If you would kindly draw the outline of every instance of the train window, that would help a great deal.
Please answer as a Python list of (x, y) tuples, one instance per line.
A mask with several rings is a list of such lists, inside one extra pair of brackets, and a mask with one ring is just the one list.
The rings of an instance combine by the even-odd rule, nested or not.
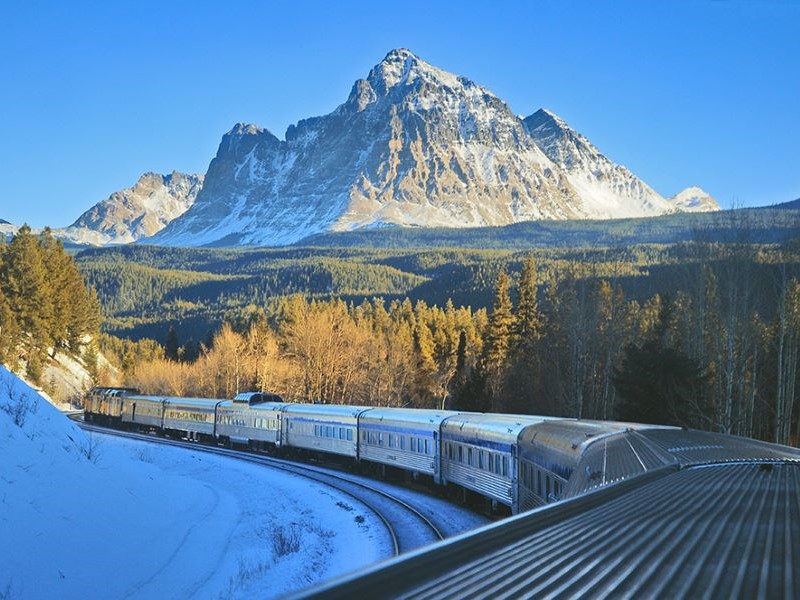
[(544, 499), (549, 500), (551, 493), (551, 480), (549, 476), (545, 476), (546, 486), (546, 495)]
[(389, 448), (394, 448), (394, 437), (392, 434), (388, 434), (388, 444)]
[(479, 451), (477, 452), (478, 456), (478, 466), (480, 469), (484, 469), (484, 451)]
[(338, 431), (339, 438), (340, 440), (344, 440), (344, 428), (342, 428), (340, 427)]
[(403, 435), (399, 436), (400, 449), (403, 450), (405, 450), (405, 436), (401, 436)]
[(314, 427), (314, 435), (318, 437), (319, 435), (319, 427), (320, 426), (316, 425)]
[(472, 448), (468, 448), (467, 462), (469, 466), (473, 466), (473, 450)]
[(464, 462), (463, 455), (463, 446), (459, 445), (458, 448), (458, 460), (461, 464), (462, 463)]
[(353, 433), (352, 429), (347, 429), (346, 434), (347, 441), (352, 441), (353, 439)]
[(362, 442), (366, 442), (367, 438), (367, 432), (362, 431)]
[(430, 440), (426, 439), (425, 442), (425, 453), (426, 455), (430, 455)]
[(543, 495), (541, 472), (537, 469), (536, 476), (537, 482), (536, 489), (537, 493), (541, 498)]
[(383, 433), (381, 432), (379, 432), (378, 437), (378, 444), (381, 446), (383, 446)]

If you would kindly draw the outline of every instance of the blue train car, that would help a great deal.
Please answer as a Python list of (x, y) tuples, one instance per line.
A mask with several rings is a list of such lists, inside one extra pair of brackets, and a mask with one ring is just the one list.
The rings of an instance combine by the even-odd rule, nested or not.
[(607, 485), (673, 462), (672, 458), (640, 433), (644, 431), (658, 429), (678, 430), (673, 427), (602, 421), (580, 420), (560, 420), (544, 422), (526, 429), (519, 438), (519, 454), (520, 472), (519, 481), (520, 511), (528, 510), (547, 503), (582, 493), (590, 489)]
[(357, 449), (358, 441), (357, 429), (359, 416), (369, 408), (365, 407), (344, 405), (290, 404), (282, 409), (282, 443), (287, 447), (330, 453), (356, 459), (358, 455)]
[(519, 511), (519, 500), (517, 492), (518, 465), (517, 460), (517, 446), (520, 435), (526, 428), (547, 421), (548, 417), (494, 414), (466, 413), (447, 418), (441, 426), (442, 483), (459, 485), (491, 500), (493, 506), (500, 504), (509, 507), (514, 515)]
[(439, 449), (439, 438), (441, 425), (444, 420), (460, 413), (452, 411), (392, 408), (374, 408), (360, 414), (358, 425), (360, 434), (359, 447), (359, 458), (363, 461), (368, 461), (391, 466), (417, 474), (429, 475), (436, 484), (440, 483), (441, 475), (441, 455)]

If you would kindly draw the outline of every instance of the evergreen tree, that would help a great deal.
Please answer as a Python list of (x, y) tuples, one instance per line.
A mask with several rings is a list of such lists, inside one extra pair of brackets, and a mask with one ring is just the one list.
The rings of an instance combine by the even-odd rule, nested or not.
[(621, 420), (657, 424), (696, 425), (698, 417), (696, 406), (699, 398), (705, 398), (704, 388), (707, 384), (707, 379), (697, 361), (668, 344), (668, 335), (672, 314), (672, 304), (665, 296), (661, 302), (658, 320), (650, 336), (641, 344), (631, 344), (626, 347), (621, 366), (614, 370), (613, 382), (620, 397), (619, 416)]
[(484, 352), (484, 362), (489, 370), (499, 369), (505, 366), (510, 351), (515, 319), (513, 313), (513, 309), (509, 291), (509, 279), (505, 271), (501, 271), (498, 276), (496, 282), (493, 308), (490, 316)]
[(165, 350), (165, 357), (170, 360), (177, 361), (180, 347), (177, 331), (173, 325), (170, 325), (164, 346)]
[[(19, 328), (14, 314), (11, 308), (10, 304), (1, 287), (0, 288), (0, 364), (4, 364), (12, 370), (16, 367), (15, 347), (17, 343), (19, 334)], [(2, 269), (0, 266), (0, 273)]]
[(482, 365), (488, 400), (488, 405), (491, 410), (499, 410), (503, 403), (504, 380), (510, 354), (514, 329), (514, 318), (509, 290), (509, 279), (505, 271), (501, 271), (497, 277), (494, 302), (489, 322), (484, 349)]
[(541, 320), (538, 307), (537, 294), (537, 279), (535, 262), (532, 255), (528, 255), (523, 264), (519, 284), (519, 298), (515, 323), (515, 330), (518, 348), (524, 353), (529, 353), (540, 333)]
[(22, 345), (29, 355), (44, 353), (52, 341), (50, 336), (52, 325), (52, 300), (49, 293), (48, 278), (39, 244), (27, 225), (23, 225), (8, 245), (3, 266), (2, 279), (5, 285), (5, 291), (14, 314), (21, 330), (25, 335), (22, 339)]

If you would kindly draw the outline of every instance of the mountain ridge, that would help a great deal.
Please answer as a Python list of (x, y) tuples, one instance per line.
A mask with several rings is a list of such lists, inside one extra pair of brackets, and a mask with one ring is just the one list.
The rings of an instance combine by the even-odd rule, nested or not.
[(204, 176), (173, 171), (167, 175), (148, 171), (142, 174), (132, 186), (112, 193), (108, 198), (97, 203), (86, 211), (68, 227), (63, 229), (63, 235), (74, 242), (98, 245), (128, 243), (153, 235), (191, 207), (203, 185)]
[[(194, 205), (160, 232), (141, 242), (168, 245), (285, 245), (316, 233), (398, 225), (416, 227), (465, 227), (494, 226), (532, 220), (648, 216), (673, 212), (678, 208), (624, 168), (604, 157), (590, 142), (550, 111), (534, 113), (548, 116), (584, 163), (580, 170), (566, 158), (572, 155), (555, 152), (530, 132), (532, 127), (512, 112), (506, 103), (485, 87), (427, 63), (407, 49), (391, 50), (364, 78), (356, 80), (346, 100), (327, 115), (309, 118), (288, 127), (283, 140), (256, 124), (238, 123), (224, 135)], [(592, 180), (588, 166), (600, 166), (601, 175)]]

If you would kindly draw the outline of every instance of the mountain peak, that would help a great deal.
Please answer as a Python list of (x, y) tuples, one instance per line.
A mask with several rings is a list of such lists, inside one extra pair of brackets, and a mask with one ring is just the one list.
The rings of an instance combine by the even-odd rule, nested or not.
[(720, 208), (716, 200), (704, 190), (697, 186), (689, 186), (668, 200), (678, 209), (685, 212), (706, 212), (719, 210)]
[(267, 129), (251, 123), (238, 122), (224, 135), (231, 136), (236, 136), (259, 135), (265, 133), (272, 135)]
[(161, 230), (170, 222), (184, 213), (193, 203), (203, 184), (204, 176), (173, 171), (169, 174), (147, 172), (140, 176), (133, 186), (114, 193), (85, 212), (66, 230), (67, 238), (79, 243), (127, 243), (153, 234)]
[(375, 92), (381, 96), (386, 95), (394, 89), (409, 86), (419, 87), (423, 82), (455, 89), (465, 85), (475, 85), (468, 80), (433, 66), (420, 58), (408, 49), (400, 48), (389, 52), (381, 62), (372, 68), (366, 80)]

